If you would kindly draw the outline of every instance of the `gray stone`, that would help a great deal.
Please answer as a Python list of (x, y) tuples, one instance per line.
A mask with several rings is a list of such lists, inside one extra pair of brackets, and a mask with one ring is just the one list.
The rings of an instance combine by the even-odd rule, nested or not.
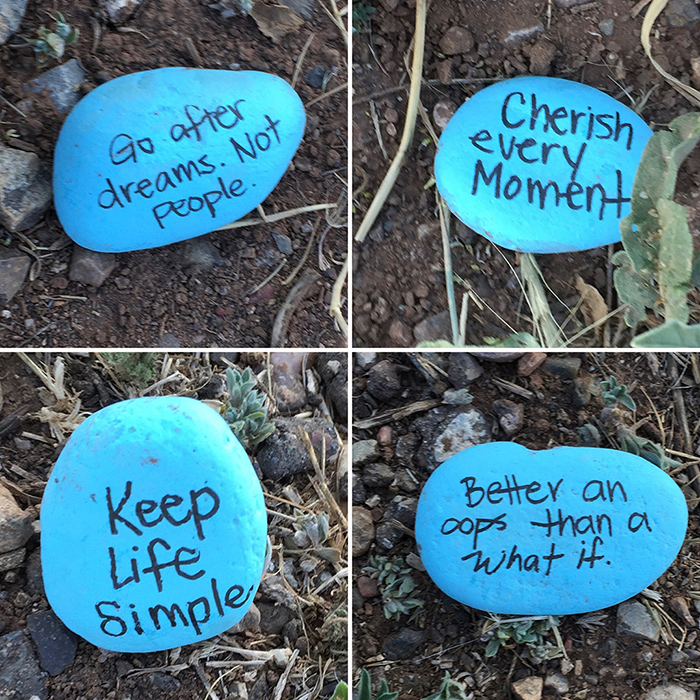
[(21, 509), (8, 489), (0, 484), (0, 553), (7, 552), (23, 547), (32, 534), (32, 517)]
[(178, 692), (181, 687), (181, 682), (171, 675), (163, 672), (152, 672), (147, 674), (143, 677), (144, 685), (145, 685), (166, 695)]
[(377, 352), (358, 352), (353, 354), (354, 359), (359, 366), (364, 369), (371, 365), (376, 359)]
[(65, 114), (71, 110), (81, 98), (77, 90), (84, 81), (86, 76), (83, 67), (77, 59), (72, 59), (67, 62), (45, 72), (37, 78), (30, 81), (24, 86), (26, 90), (37, 93), (47, 90), (52, 102), (58, 111)]
[(664, 16), (668, 24), (673, 27), (681, 28), (685, 27), (690, 28), (694, 26), (700, 19), (700, 10), (693, 0), (670, 0), (667, 5), (664, 11)]
[(46, 700), (47, 696), (43, 674), (38, 664), (30, 643), (23, 631), (19, 630), (0, 637), (0, 697), (9, 700), (28, 700), (36, 695), (40, 700)]
[(375, 537), (375, 528), (373, 519), (371, 513), (363, 507), (355, 506), (352, 511), (353, 524), (352, 537), (352, 548), (353, 556), (359, 557), (365, 554), (369, 549)]
[(403, 464), (409, 466), (412, 464), (412, 460), (418, 441), (418, 437), (413, 433), (409, 433), (398, 438), (395, 448), (395, 455), (397, 460)]
[(614, 32), (614, 19), (609, 18), (600, 21), (598, 25), (601, 31), (604, 36), (611, 36)]
[(504, 45), (510, 48), (513, 48), (533, 38), (538, 34), (544, 31), (544, 26), (540, 23), (530, 25), (514, 29), (510, 29), (503, 39)]
[(7, 306), (18, 291), (21, 289), (31, 265), (31, 260), (29, 256), (18, 250), (10, 249), (0, 246), (0, 306)]
[(644, 696), (644, 700), (695, 700), (695, 693), (692, 691), (676, 684), (669, 684), (667, 685), (660, 685), (653, 688)]
[(651, 614), (643, 604), (635, 601), (619, 604), (617, 612), (617, 634), (621, 636), (630, 636), (635, 638), (653, 642), (657, 642), (660, 634), (659, 627)]
[(144, 0), (102, 0), (102, 4), (111, 22), (116, 25), (122, 24), (131, 18)]
[(361, 478), (361, 475), (355, 471), (352, 472), (352, 499), (353, 505), (360, 505), (365, 502), (367, 497), (366, 490)]
[(528, 354), (521, 351), (505, 351), (501, 352), (491, 351), (481, 351), (470, 353), (475, 357), (480, 360), (502, 364), (517, 361)]
[(157, 347), (166, 349), (171, 348), (180, 348), (181, 344), (180, 340), (173, 334), (168, 332), (159, 338), (157, 342)]
[(314, 0), (280, 0), (280, 4), (288, 7), (294, 11), (299, 16), (308, 21), (312, 19), (313, 15)]
[(282, 254), (286, 255), (290, 255), (293, 253), (293, 249), (292, 242), (289, 236), (277, 232), (273, 232), (272, 236), (278, 249)]
[(559, 7), (565, 9), (584, 4), (591, 2), (591, 0), (555, 0), (555, 4)]
[(191, 272), (197, 269), (205, 271), (211, 270), (215, 267), (225, 265), (225, 261), (211, 241), (207, 236), (201, 236), (182, 243), (182, 258), (184, 268)]
[(27, 580), (27, 586), (30, 594), (35, 595), (40, 595), (45, 597), (45, 588), (44, 590), (41, 562), (40, 549), (35, 549), (29, 556), (26, 562), (25, 569)]
[(461, 451), (474, 445), (483, 443), (488, 441), (490, 434), (490, 427), (484, 415), (479, 411), (473, 408), (465, 412), (458, 414), (448, 425), (435, 442), (433, 449), (435, 461), (439, 464)]
[(326, 459), (331, 460), (339, 450), (335, 430), (332, 424), (320, 418), (301, 419), (297, 418), (281, 419), (275, 421), (276, 431), (263, 442), (257, 456), (257, 462), (265, 478), (276, 480), (299, 473), (313, 471), (313, 465), (306, 446), (302, 440), (301, 431), (306, 432), (316, 453), (320, 458), (323, 440), (325, 441)]
[(263, 633), (268, 634), (280, 634), (285, 626), (294, 616), (294, 612), (289, 608), (282, 605), (278, 605), (267, 603), (260, 603), (258, 607), (260, 608), (260, 628)]
[(106, 280), (115, 268), (117, 260), (115, 254), (93, 251), (87, 249), (75, 244), (73, 248), (73, 252), (69, 274), (71, 280), (95, 287), (100, 287)]
[(365, 467), (362, 478), (364, 485), (370, 489), (374, 489), (383, 488), (391, 484), (394, 479), (394, 472), (388, 465), (380, 463), (374, 463)]
[(569, 683), (566, 677), (560, 673), (556, 673), (546, 676), (543, 687), (552, 689), (560, 695), (563, 695), (569, 691)]
[(483, 374), (483, 369), (476, 359), (467, 353), (450, 353), (449, 359), (448, 377), (455, 388), (460, 389), (466, 387)]
[(395, 365), (389, 360), (382, 360), (375, 365), (369, 370), (367, 380), (367, 391), (375, 398), (382, 401), (389, 401), (398, 396), (401, 391), (401, 383)]
[(443, 395), (443, 400), (446, 404), (455, 406), (470, 405), (473, 401), (473, 395), (465, 388), (456, 390), (452, 389), (446, 390)]
[(302, 380), (302, 365), (303, 355), (299, 353), (272, 353), (271, 357), (272, 367), (272, 377), (275, 388), (275, 397), (278, 410), (281, 414), (294, 415), (307, 403), (307, 392)]
[(508, 436), (512, 436), (522, 428), (524, 421), (524, 407), (521, 405), (507, 399), (498, 399), (493, 404), (493, 408), (494, 412), (498, 418), (500, 424), (504, 431)]
[(352, 444), (352, 462), (353, 468), (362, 466), (379, 457), (379, 452), (377, 440), (364, 440), (362, 441), (358, 441)]
[[(295, 597), (285, 585), (280, 574), (265, 577), (261, 582), (260, 587), (260, 592), (263, 597), (278, 604), (289, 608), (292, 610), (296, 609)], [(263, 624), (262, 620), (263, 612), (261, 609), (261, 625)]]
[(577, 376), (581, 366), (581, 359), (577, 357), (565, 356), (551, 357), (545, 361), (544, 368), (551, 373), (567, 379), (573, 379)]
[(40, 666), (53, 676), (58, 674), (71, 664), (75, 657), (77, 646), (77, 636), (67, 628), (51, 610), (47, 610), (30, 614), (27, 618), (27, 626), (30, 634), (38, 650)]
[(0, 572), (10, 571), (17, 568), (24, 562), (26, 555), (26, 551), (23, 547), (12, 551), (0, 554)]
[(378, 545), (386, 550), (391, 550), (401, 541), (414, 526), (417, 504), (417, 499), (409, 497), (396, 496), (390, 503), (384, 514), (384, 518), (377, 528), (375, 539)]
[(402, 628), (397, 632), (389, 636), (385, 641), (383, 647), (383, 652), (386, 658), (391, 661), (408, 659), (416, 653), (423, 644), (425, 640), (425, 632), (408, 628)]
[(25, 230), (36, 224), (47, 209), (52, 199), (52, 187), (41, 162), (36, 154), (6, 147), (0, 143), (0, 225), (12, 232)]
[(452, 339), (452, 334), (449, 311), (444, 311), (437, 314), (429, 316), (414, 327), (413, 332), (415, 340), (417, 344), (428, 342), (433, 342), (441, 340), (446, 341)]
[(233, 627), (228, 630), (229, 633), (235, 634), (239, 634), (246, 630), (257, 630), (260, 628), (261, 620), (261, 610), (253, 603), (242, 619)]
[(0, 0), (0, 45), (4, 44), (10, 36), (11, 36), (17, 31), (26, 11), (28, 0)]

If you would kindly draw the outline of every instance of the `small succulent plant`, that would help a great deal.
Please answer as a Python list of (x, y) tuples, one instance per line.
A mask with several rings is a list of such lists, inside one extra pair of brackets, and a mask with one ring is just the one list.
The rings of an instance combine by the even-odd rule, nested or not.
[(463, 686), (459, 683), (451, 679), (450, 674), (446, 671), (440, 687), (437, 692), (423, 699), (424, 700), (467, 700), (467, 697), (464, 692)]
[(38, 56), (38, 62), (41, 67), (53, 59), (60, 59), (64, 54), (66, 48), (76, 42), (79, 36), (79, 29), (70, 26), (66, 21), (66, 17), (60, 12), (57, 12), (55, 17), (51, 16), (57, 25), (54, 32), (42, 25), (37, 31), (38, 39), (27, 39), (28, 43), (32, 45), (35, 52)]
[(520, 644), (525, 645), (532, 659), (538, 663), (562, 656), (563, 648), (560, 644), (554, 645), (545, 639), (550, 632), (554, 632), (556, 638), (558, 633), (559, 618), (552, 616), (542, 617), (506, 619), (494, 617), (487, 622), (484, 628), (484, 638), (488, 640), (485, 652), (487, 658), (495, 656), (501, 647), (510, 648)]
[(363, 573), (377, 579), (382, 598), (384, 611), (386, 618), (398, 620), (401, 616), (422, 607), (423, 601), (412, 595), (416, 586), (411, 574), (411, 568), (399, 557), (392, 560), (383, 556), (370, 556), (369, 564), (363, 568)]
[(274, 423), (267, 421), (268, 411), (265, 401), (265, 396), (255, 388), (256, 381), (248, 367), (242, 373), (235, 369), (228, 368), (226, 374), (229, 399), (223, 408), (223, 416), (244, 448), (252, 447), (260, 443), (270, 436), (275, 430)]
[(605, 406), (613, 406), (619, 403), (632, 411), (636, 411), (636, 404), (627, 392), (627, 387), (623, 384), (619, 384), (614, 376), (610, 376), (609, 380), (600, 382), (603, 390), (602, 395)]

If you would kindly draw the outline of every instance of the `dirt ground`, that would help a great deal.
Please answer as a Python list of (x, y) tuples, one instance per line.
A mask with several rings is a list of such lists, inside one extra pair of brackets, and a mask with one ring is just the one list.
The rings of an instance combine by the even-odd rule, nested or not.
[[(346, 200), (347, 162), (347, 90), (322, 96), (347, 82), (346, 45), (341, 33), (318, 3), (307, 3), (312, 17), (276, 44), (260, 32), (253, 18), (240, 15), (225, 19), (209, 0), (145, 1), (135, 17), (119, 28), (110, 25), (94, 0), (31, 0), (18, 33), (0, 48), (0, 82), (3, 98), (13, 105), (30, 97), (33, 106), (25, 119), (3, 103), (0, 120), (2, 137), (8, 146), (36, 152), (47, 169), (51, 168), (54, 144), (65, 116), (56, 111), (48, 97), (27, 92), (22, 85), (56, 65), (56, 61), (40, 69), (30, 46), (20, 47), (42, 24), (53, 25), (46, 12), (61, 11), (80, 34), (77, 43), (67, 49), (63, 61), (78, 57), (86, 72), (83, 94), (106, 81), (129, 73), (169, 66), (196, 66), (187, 42), (192, 42), (201, 68), (257, 70), (273, 73), (290, 82), (305, 43), (311, 39), (295, 88), (305, 105), (317, 98), (323, 98), (308, 106), (306, 135), (286, 175), (264, 203), (266, 215), (324, 202), (339, 203), (339, 210), (327, 218), (322, 210), (271, 223), (207, 235), (220, 257), (210, 268), (192, 267), (185, 243), (118, 255), (116, 268), (105, 283), (97, 289), (67, 279), (73, 245), (62, 230), (53, 208), (22, 237), (3, 234), (3, 244), (28, 250), (42, 265), (9, 304), (10, 315), (0, 318), (0, 347), (268, 347), (276, 316), (284, 309), (282, 347), (340, 347), (347, 343), (329, 315), (330, 291), (347, 252)], [(256, 290), (283, 260), (272, 233), (289, 237), (293, 250), (280, 272), (268, 283)], [(299, 263), (313, 234), (309, 255), (293, 282), (282, 284)], [(303, 283), (284, 306), (290, 292), (301, 279)]]
[[(341, 520), (347, 516), (347, 473), (343, 457), (347, 431), (347, 420), (335, 407), (330, 379), (317, 357), (305, 355), (302, 366), (307, 380), (290, 411), (291, 392), (278, 385), (278, 375), (266, 380), (267, 363), (262, 355), (157, 354), (155, 380), (172, 377), (147, 395), (185, 395), (225, 403), (223, 374), (226, 367), (249, 368), (262, 380), (262, 391), (271, 386), (275, 399), (269, 417), (314, 422), (325, 416), (336, 433), (333, 450), (328, 449), (323, 480), (305, 471), (262, 481), (268, 512), (268, 531), (273, 547), (273, 562), (256, 597), (259, 618), (245, 624), (243, 631), (169, 651), (147, 654), (128, 654), (106, 651), (78, 638), (76, 658), (56, 675), (50, 676), (34, 666), (26, 668), (46, 687), (41, 700), (76, 700), (83, 698), (266, 700), (273, 696), (293, 652), (299, 653), (280, 687), (281, 699), (330, 699), (338, 680), (347, 680), (347, 578), (341, 572), (347, 565), (347, 529)], [(64, 354), (67, 401), (59, 402), (16, 354), (0, 354), (0, 483), (10, 490), (20, 507), (34, 519), (39, 516), (41, 498), (50, 471), (65, 440), (56, 439), (55, 425), (60, 425), (68, 439), (75, 416), (69, 416), (77, 397), (86, 416), (113, 402), (140, 395), (147, 384), (126, 380), (121, 373), (107, 370), (96, 354)], [(7, 635), (21, 630), (35, 649), (26, 627), (28, 614), (49, 609), (38, 566), (40, 540), (37, 533), (27, 542), (27, 561), (0, 575), (0, 634), (4, 645)], [(325, 513), (330, 518), (326, 536), (316, 543), (294, 537), (296, 524)], [(335, 387), (346, 384), (347, 370), (342, 356), (334, 355)], [(283, 559), (285, 576), (293, 596), (281, 602), (273, 597), (282, 591), (279, 573)], [(53, 368), (58, 354), (29, 355), (42, 369)], [(0, 679), (1, 698), (29, 697), (4, 684)], [(54, 429), (39, 419), (39, 411), (47, 408), (55, 413)], [(266, 470), (257, 459), (266, 442), (249, 451), (258, 472)]]
[[(525, 377), (516, 361), (500, 363), (477, 359), (484, 372), (470, 383), (459, 379), (464, 374), (445, 354), (368, 354), (355, 356), (353, 371), (353, 441), (377, 440), (376, 454), (353, 468), (354, 542), (358, 535), (356, 511), (368, 512), (377, 529), (366, 554), (353, 559), (353, 676), (357, 684), (360, 668), (369, 669), (376, 688), (383, 677), (402, 700), (419, 700), (436, 691), (446, 671), (464, 686), (465, 697), (503, 700), (515, 697), (511, 684), (527, 676), (557, 680), (559, 689), (545, 679), (543, 699), (568, 698), (639, 700), (652, 688), (665, 683), (678, 684), (697, 692), (700, 669), (700, 641), (697, 629), (700, 582), (697, 472), (700, 430), (700, 371), (699, 356), (652, 354), (573, 354), (565, 357), (580, 359), (580, 366), (550, 367), (563, 356), (550, 353), (547, 362)], [(666, 448), (666, 456), (682, 463), (669, 472), (685, 494), (691, 515), (684, 547), (670, 568), (650, 587), (658, 594), (658, 602), (651, 602), (661, 621), (661, 635), (656, 642), (628, 637), (618, 631), (616, 606), (595, 614), (561, 616), (559, 630), (566, 659), (559, 652), (554, 659), (537, 663), (524, 644), (511, 644), (489, 659), (485, 655), (487, 614), (461, 605), (443, 594), (420, 567), (413, 532), (415, 501), (435, 465), (430, 458), (435, 441), (455, 413), (473, 408), (483, 413), (492, 429), (490, 440), (511, 440), (531, 449), (582, 445), (582, 430), (591, 444), (587, 425), (598, 428), (601, 447), (619, 449), (620, 427)], [(365, 569), (374, 555), (409, 561), (416, 588), (411, 595), (424, 605), (393, 621), (385, 618), (382, 602)], [(600, 383), (612, 375), (627, 386), (628, 393), (636, 403), (636, 411), (604, 408)], [(507, 434), (499, 417), (515, 403), (522, 419), (514, 434)], [(447, 405), (444, 398), (464, 386), (474, 398), (468, 406)], [(390, 415), (399, 409), (416, 408), (416, 402), (431, 402), (410, 414)], [(552, 632), (544, 639), (556, 647)], [(387, 538), (393, 538), (394, 546), (387, 549)], [(388, 660), (387, 654), (399, 655), (397, 660)], [(398, 499), (404, 506), (392, 511)], [(683, 614), (677, 600), (687, 607)]]
[[(426, 44), (421, 100), (431, 120), (436, 103), (448, 104), (452, 111), (481, 88), (496, 80), (532, 74), (564, 78), (596, 87), (638, 111), (652, 129), (667, 125), (673, 118), (694, 108), (658, 75), (644, 53), (639, 40), (644, 11), (633, 16), (635, 0), (597, 0), (587, 3), (495, 0), (431, 2), (428, 12)], [(412, 347), (419, 340), (447, 338), (444, 317), (434, 317), (447, 309), (442, 246), (432, 175), (436, 146), (419, 117), (413, 143), (393, 192), (365, 242), (354, 247), (354, 335), (358, 347)], [(353, 150), (353, 183), (355, 222), (357, 228), (398, 147), (403, 127), (408, 79), (404, 59), (413, 37), (415, 8), (413, 1), (384, 0), (360, 3), (365, 20), (354, 41)], [(521, 291), (518, 254), (497, 247), (452, 217), (452, 258), (458, 304), (464, 292), (470, 293), (466, 343), (478, 346), (516, 331), (532, 332), (531, 313)], [(574, 286), (576, 274), (599, 291), (611, 311), (618, 307), (612, 283), (611, 250), (599, 248), (578, 253), (536, 256), (549, 289), (548, 300), (554, 317), (562, 325), (581, 297)], [(656, 23), (651, 42), (655, 58), (674, 76), (697, 87), (698, 32), (697, 7), (691, 2), (678, 2), (689, 14), (689, 20), (667, 9)], [(700, 242), (700, 213), (696, 204), (700, 182), (700, 154), (694, 152), (684, 166), (678, 183), (677, 200), (690, 208), (691, 232)], [(439, 43), (449, 26), (466, 27), (474, 40), (472, 50), (450, 58), (441, 53)], [(631, 335), (617, 315), (610, 323), (609, 344), (628, 346)], [(586, 325), (579, 309), (564, 331), (569, 338)], [(601, 341), (591, 331), (574, 342), (577, 346), (600, 347)], [(372, 116), (374, 111), (386, 156), (382, 154)], [(526, 30), (519, 39), (507, 40), (511, 32)]]

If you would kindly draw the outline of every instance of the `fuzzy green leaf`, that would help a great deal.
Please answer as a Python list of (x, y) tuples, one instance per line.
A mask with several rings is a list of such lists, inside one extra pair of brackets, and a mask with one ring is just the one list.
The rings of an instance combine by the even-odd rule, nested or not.
[(700, 348), (700, 324), (686, 325), (676, 319), (670, 319), (660, 326), (637, 336), (631, 342), (632, 347), (647, 348)]
[(347, 684), (341, 680), (337, 686), (331, 699), (332, 700), (348, 700), (348, 692), (349, 690)]
[(437, 693), (430, 695), (422, 700), (467, 700), (467, 697), (464, 692), (462, 685), (452, 680), (449, 673), (445, 671), (445, 676)]
[(659, 254), (661, 228), (659, 224), (657, 204), (660, 199), (672, 200), (679, 168), (683, 161), (700, 140), (700, 113), (689, 113), (678, 117), (671, 122), (668, 131), (661, 131), (654, 134), (646, 145), (634, 181), (631, 199), (631, 212), (620, 224), (622, 240), (625, 249), (628, 253), (636, 270), (653, 272), (657, 266)]
[(615, 287), (619, 298), (622, 303), (628, 305), (625, 315), (625, 323), (630, 327), (634, 327), (646, 317), (646, 308), (654, 309), (660, 302), (660, 297), (658, 291), (653, 285), (650, 273), (645, 272), (641, 273), (635, 270), (629, 255), (622, 249), (613, 255), (612, 262), (617, 266), (613, 273)]
[(662, 199), (656, 202), (662, 231), (660, 242), (658, 268), (658, 279), (662, 298), (664, 302), (664, 314), (666, 319), (675, 318), (686, 324), (689, 318), (687, 299), (691, 281), (693, 241), (688, 225), (685, 209), (681, 205), (669, 200)]

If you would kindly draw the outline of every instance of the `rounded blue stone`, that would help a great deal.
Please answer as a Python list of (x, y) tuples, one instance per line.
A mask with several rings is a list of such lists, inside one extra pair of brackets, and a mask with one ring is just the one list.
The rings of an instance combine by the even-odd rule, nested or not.
[(193, 399), (178, 396), (127, 400), (104, 408), (86, 419), (72, 434), (50, 475), (41, 506), (41, 555), (46, 595), (53, 609), (69, 628), (96, 646), (120, 652), (151, 652), (189, 644), (221, 633), (238, 623), (252, 603), (263, 572), (267, 538), (267, 517), (261, 486), (249, 458), (225, 421), (211, 407)]
[(583, 250), (620, 241), (619, 222), (629, 213), (631, 189), (642, 152), (653, 131), (629, 108), (597, 89), (572, 81), (542, 77), (523, 77), (502, 81), (481, 90), (459, 108), (441, 135), (435, 162), (435, 174), (438, 190), (456, 216), (471, 228), (504, 248), (533, 253), (558, 253)]
[(686, 533), (688, 514), (683, 492), (665, 472), (640, 457), (615, 450), (581, 447), (562, 447), (534, 452), (514, 443), (498, 442), (470, 447), (446, 461), (427, 479), (418, 504), (415, 531), (419, 552), (430, 578), (449, 596), (469, 606), (494, 613), (525, 615), (557, 615), (581, 613), (605, 608), (634, 596), (662, 575), (678, 554)]
[(55, 149), (53, 183), (56, 212), (66, 233), (81, 246), (95, 251), (119, 252), (156, 247), (198, 236), (237, 220), (261, 204), (280, 181), (301, 142), (306, 122), (305, 110), (297, 93), (282, 78), (262, 72), (188, 69), (170, 67), (130, 74), (112, 80), (94, 89), (75, 106), (63, 124)]

